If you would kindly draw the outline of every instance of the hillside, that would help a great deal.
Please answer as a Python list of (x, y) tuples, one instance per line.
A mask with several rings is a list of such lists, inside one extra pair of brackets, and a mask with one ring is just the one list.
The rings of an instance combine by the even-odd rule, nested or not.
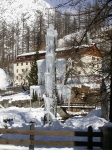
[[(8, 23), (14, 23), (12, 24), (19, 22), (17, 21), (21, 21), (22, 17), (24, 17), (24, 15), (27, 19), (27, 23), (30, 24), (31, 24), (31, 22), (35, 20), (36, 17), (38, 12), (41, 12), (44, 16), (44, 18), (47, 18), (48, 11), (46, 10), (51, 7), (48, 3), (43, 0), (21, 0), (23, 1), (17, 0), (0, 0), (0, 19), (1, 21), (5, 20)], [(52, 12), (51, 10), (50, 13)]]

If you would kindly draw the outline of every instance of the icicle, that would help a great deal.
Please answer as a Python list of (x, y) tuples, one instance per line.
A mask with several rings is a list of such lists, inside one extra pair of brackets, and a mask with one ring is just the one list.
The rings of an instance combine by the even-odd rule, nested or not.
[(41, 85), (41, 83), (45, 83), (45, 79), (44, 75), (46, 70), (46, 61), (44, 60), (37, 60), (38, 74), (38, 84)]

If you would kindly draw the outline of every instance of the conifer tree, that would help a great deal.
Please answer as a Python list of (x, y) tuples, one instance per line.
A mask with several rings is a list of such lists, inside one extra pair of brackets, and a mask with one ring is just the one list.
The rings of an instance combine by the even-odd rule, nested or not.
[(31, 69), (28, 76), (27, 77), (27, 81), (28, 79), (29, 86), (34, 85), (38, 85), (38, 73), (37, 75), (38, 71), (38, 70), (36, 62), (39, 58), (39, 55), (38, 48), (36, 48), (36, 54), (34, 56), (34, 60), (33, 60), (31, 65)]

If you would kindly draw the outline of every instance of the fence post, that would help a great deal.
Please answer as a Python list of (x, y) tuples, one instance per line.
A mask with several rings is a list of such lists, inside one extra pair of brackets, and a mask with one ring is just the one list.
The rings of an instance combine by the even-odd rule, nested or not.
[(103, 132), (102, 143), (102, 150), (112, 150), (112, 129), (111, 125), (110, 128), (107, 124), (107, 126), (100, 127), (101, 131)]
[(93, 141), (92, 137), (93, 139), (92, 134), (93, 130), (91, 126), (89, 126), (88, 129), (88, 149), (93, 149), (93, 146), (92, 139)]
[[(30, 130), (34, 130), (34, 123), (33, 122), (29, 122), (31, 123), (30, 126)], [(29, 145), (29, 150), (34, 150), (34, 145)], [(34, 140), (34, 136), (31, 132), (30, 136), (30, 140)]]

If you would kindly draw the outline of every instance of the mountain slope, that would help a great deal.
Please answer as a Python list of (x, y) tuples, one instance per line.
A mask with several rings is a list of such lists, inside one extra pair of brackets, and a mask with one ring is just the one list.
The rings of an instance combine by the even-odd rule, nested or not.
[[(7, 21), (5, 22), (13, 23), (11, 22), (16, 23), (18, 19), (20, 22), (20, 20), (22, 16), (26, 18), (28, 18), (29, 22), (27, 23), (31, 22), (30, 23), (34, 20), (35, 20), (35, 16), (36, 17), (38, 12), (40, 11), (43, 15), (44, 17), (46, 16), (47, 18), (47, 13), (49, 8), (51, 8), (51, 7), (48, 3), (43, 0), (0, 0), (0, 21), (3, 20)], [(52, 13), (52, 10), (49, 11)]]

